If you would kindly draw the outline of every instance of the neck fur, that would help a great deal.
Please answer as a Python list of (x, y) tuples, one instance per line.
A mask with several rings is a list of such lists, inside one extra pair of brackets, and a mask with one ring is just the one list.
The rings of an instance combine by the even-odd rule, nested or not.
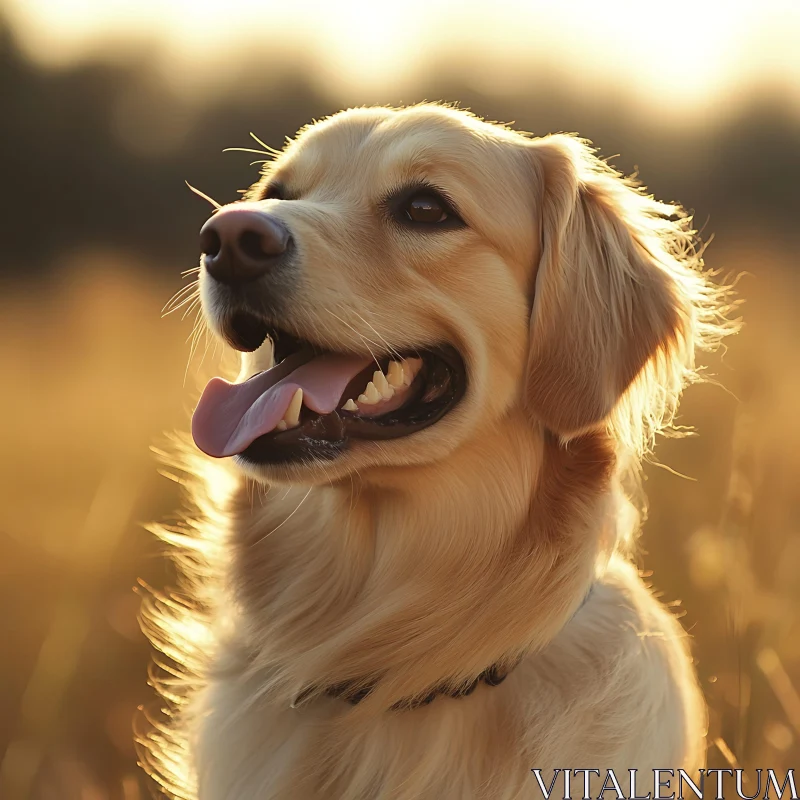
[(269, 688), (288, 702), (305, 689), (347, 682), (378, 683), (363, 706), (385, 708), (402, 699), (425, 695), (434, 685), (457, 689), (493, 663), (505, 664), (551, 640), (576, 610), (593, 579), (599, 557), (610, 543), (607, 509), (614, 466), (613, 448), (604, 433), (590, 433), (563, 445), (547, 433), (535, 430), (521, 418), (508, 418), (488, 437), (463, 445), (450, 459), (430, 466), (400, 468), (332, 486), (273, 488), (260, 508), (243, 485), (237, 490), (231, 506), (231, 538), (234, 551), (231, 585), (237, 607), (242, 610), (249, 668), (269, 676)]

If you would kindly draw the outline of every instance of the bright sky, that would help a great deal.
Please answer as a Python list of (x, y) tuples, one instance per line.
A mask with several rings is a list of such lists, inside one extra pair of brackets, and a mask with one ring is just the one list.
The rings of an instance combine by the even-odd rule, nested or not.
[(611, 84), (622, 84), (634, 96), (662, 107), (697, 107), (719, 103), (762, 81), (784, 86), (795, 105), (800, 106), (800, 0), (519, 0), (401, 0), (113, 0), (0, 0), (31, 57), (53, 65), (69, 64), (99, 52), (112, 56), (146, 44), (170, 74), (191, 90), (222, 83), (233, 65), (254, 54), (315, 63), (320, 82), (329, 89), (344, 86), (374, 93), (383, 88), (392, 92), (412, 86), (414, 77), (430, 67), (430, 56), (464, 65), (462, 71), (485, 90), (502, 93), (504, 88), (523, 89), (526, 82), (537, 79), (537, 65), (559, 73), (588, 91)]

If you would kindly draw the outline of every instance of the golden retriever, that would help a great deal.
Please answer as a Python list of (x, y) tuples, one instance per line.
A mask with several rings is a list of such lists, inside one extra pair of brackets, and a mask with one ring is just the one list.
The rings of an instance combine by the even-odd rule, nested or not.
[(557, 797), (571, 774), (573, 797), (585, 790), (576, 770), (641, 771), (637, 792), (653, 791), (653, 769), (697, 771), (704, 765), (706, 716), (685, 636), (675, 617), (653, 597), (629, 559), (638, 521), (634, 502), (640, 461), (672, 418), (683, 387), (696, 378), (695, 352), (716, 346), (733, 329), (725, 289), (713, 286), (704, 272), (689, 220), (679, 208), (654, 200), (596, 157), (587, 142), (567, 134), (534, 138), (451, 107), (428, 104), (401, 109), (353, 108), (307, 127), (271, 161), (243, 201), (217, 209), (201, 232), (200, 293), (208, 325), (243, 355), (237, 381), (211, 380), (194, 412), (193, 435), (200, 452), (190, 456), (198, 515), (161, 535), (177, 547), (184, 574), (183, 596), (152, 598), (143, 614), (154, 644), (182, 666), (156, 682), (176, 706), (170, 723), (143, 739), (150, 771), (176, 797), (206, 800), (390, 800), (504, 800), (540, 797), (555, 777)]

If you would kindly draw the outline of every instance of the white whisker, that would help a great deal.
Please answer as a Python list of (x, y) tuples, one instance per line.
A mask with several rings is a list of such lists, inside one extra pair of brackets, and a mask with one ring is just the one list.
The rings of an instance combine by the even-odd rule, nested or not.
[(271, 147), (264, 142), (256, 135), (252, 131), (248, 134), (260, 145), (264, 148), (267, 153), (277, 156), (281, 154), (281, 151)]
[(222, 152), (244, 152), (257, 154), (264, 155), (271, 155), (264, 151), (251, 148), (237, 147), (227, 147), (229, 148), (224, 148)]
[(192, 298), (183, 314), (181, 318), (184, 319), (188, 316), (189, 313), (197, 307), (200, 302), (199, 293)]
[(212, 198), (190, 184), (186, 180), (185, 182), (188, 188), (194, 193), (207, 201), (217, 210), (223, 207), (219, 203)]
[(379, 360), (372, 349), (369, 345), (370, 343), (379, 348), (380, 348), (380, 344), (369, 339), (362, 334), (355, 328), (337, 315), (330, 309), (326, 309), (329, 313), (355, 333), (359, 337), (380, 370), (381, 368)]
[(167, 302), (162, 309), (162, 316), (166, 316), (186, 301), (197, 289), (197, 281), (194, 281), (186, 286), (180, 288)]
[(390, 354), (394, 354), (397, 360), (402, 360), (402, 357), (398, 351), (376, 330), (374, 326), (370, 323), (360, 314), (356, 311), (353, 310), (354, 313), (370, 328), (386, 347)]
[(189, 355), (187, 361), (183, 379), (183, 385), (185, 386), (188, 376), (189, 369), (194, 355), (196, 351), (199, 342), (199, 338), (203, 330), (207, 328), (205, 318), (202, 312), (202, 308), (198, 302), (196, 309), (196, 316), (192, 331), (190, 335), (191, 343)]
[(308, 490), (305, 496), (301, 500), (296, 507), (284, 520), (268, 533), (253, 543), (253, 546), (257, 545), (273, 534), (289, 521), (300, 508), (303, 504), (310, 494), (314, 487), (312, 485)]

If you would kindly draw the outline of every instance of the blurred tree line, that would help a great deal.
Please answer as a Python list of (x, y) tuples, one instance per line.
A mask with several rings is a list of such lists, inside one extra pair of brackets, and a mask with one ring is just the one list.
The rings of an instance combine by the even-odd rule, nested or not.
[[(62, 70), (39, 68), (24, 57), (9, 26), (0, 20), (0, 84), (2, 96), (3, 207), (1, 277), (25, 280), (57, 267), (64, 254), (86, 246), (125, 251), (140, 263), (184, 269), (194, 265), (197, 255), (196, 234), (209, 208), (185, 188), (185, 179), (221, 202), (231, 202), (257, 175), (246, 154), (220, 154), (225, 146), (253, 146), (248, 131), (277, 148), (304, 123), (333, 112), (357, 97), (328, 97), (315, 87), (314, 75), (266, 61), (242, 63), (227, 90), (191, 102), (175, 94), (144, 57), (113, 63), (97, 61)], [(623, 100), (617, 87), (591, 98), (569, 91), (552, 77), (532, 68), (531, 89), (521, 96), (502, 91), (490, 96), (459, 78), (457, 66), (433, 62), (414, 97), (385, 97), (386, 102), (416, 101), (422, 98), (454, 100), (491, 119), (508, 120), (538, 135), (556, 131), (576, 131), (592, 140), (617, 167), (629, 172), (642, 165), (640, 177), (661, 199), (677, 200), (695, 212), (698, 225), (719, 235), (731, 228), (765, 229), (782, 237), (796, 237), (800, 189), (800, 122), (778, 93), (766, 89), (723, 116), (714, 111), (675, 123), (675, 108), (668, 124)]]
[[(178, 413), (191, 391), (180, 384), (188, 348), (178, 319), (158, 320), (159, 306), (180, 282), (178, 272), (198, 264), (197, 233), (211, 208), (187, 189), (185, 180), (224, 204), (256, 178), (255, 155), (220, 152), (224, 147), (254, 147), (249, 130), (277, 149), (302, 125), (352, 104), (455, 100), (486, 118), (511, 122), (536, 134), (573, 130), (592, 140), (619, 169), (638, 176), (661, 199), (678, 201), (693, 211), (706, 239), (713, 231), (736, 262), (718, 265), (738, 272), (769, 238), (779, 241), (780, 266), (748, 289), (748, 334), (738, 345), (740, 373), (725, 372), (725, 382), (746, 398), (756, 384), (767, 399), (750, 412), (759, 424), (758, 443), (769, 425), (775, 443), (762, 460), (772, 471), (749, 478), (744, 467), (729, 475), (732, 401), (723, 407), (719, 394), (696, 395), (695, 416), (704, 438), (684, 441), (665, 461), (704, 481), (678, 484), (654, 470), (647, 490), (658, 513), (648, 524), (647, 544), (668, 597), (684, 597), (697, 626), (700, 661), (720, 730), (747, 764), (778, 766), (779, 760), (756, 760), (763, 753), (794, 759), (793, 738), (764, 681), (755, 682), (748, 748), (731, 731), (744, 730), (740, 687), (765, 643), (780, 652), (796, 685), (800, 674), (800, 639), (783, 626), (795, 624), (797, 547), (796, 465), (789, 436), (799, 437), (796, 410), (797, 384), (785, 366), (795, 362), (800, 193), (800, 117), (777, 88), (768, 87), (730, 103), (697, 110), (635, 105), (618, 85), (590, 95), (540, 67), (531, 67), (529, 86), (523, 93), (483, 78), (479, 87), (465, 78), (457, 63), (431, 57), (413, 95), (367, 96), (342, 85), (335, 95), (321, 91), (310, 55), (307, 69), (232, 50), (229, 82), (202, 97), (180, 90), (181, 75), (164, 75), (151, 57), (126, 55), (60, 70), (38, 67), (26, 58), (0, 11), (0, 145), (3, 149), (0, 282), (52, 280), (53, 292), (8, 292), (0, 354), (9, 387), (0, 408), (18, 434), (0, 468), (14, 523), (0, 524), (0, 597), (11, 610), (0, 636), (9, 645), (0, 669), (0, 785), (6, 739), (12, 741), (12, 767), (33, 747), (43, 760), (28, 776), (37, 799), (136, 798), (142, 775), (135, 769), (130, 720), (137, 703), (154, 701), (143, 680), (151, 652), (136, 628), (137, 598), (128, 591), (138, 576), (158, 587), (169, 584), (167, 561), (138, 522), (163, 518), (179, 505), (172, 485), (158, 478), (146, 447), (160, 429), (189, 417)], [(729, 632), (730, 603), (720, 585), (729, 533), (714, 526), (729, 482), (758, 512), (751, 550), (761, 561), (743, 559), (733, 574), (749, 609), (768, 605), (741, 575), (750, 570), (781, 600), (762, 590), (771, 604), (744, 644)], [(86, 576), (87, 554), (73, 544), (84, 509), (110, 465), (109, 454), (134, 473), (135, 506), (110, 563)], [(77, 601), (88, 629), (70, 656), (75, 660), (61, 698), (44, 697), (49, 715), (37, 730), (25, 729), (23, 700), (48, 630), (60, 631), (58, 611), (63, 598)], [(97, 253), (109, 253), (110, 267), (133, 263), (165, 281), (144, 281), (117, 268), (97, 287)], [(687, 579), (687, 542), (698, 530), (701, 565), (699, 590)], [(94, 250), (92, 269), (83, 277), (66, 270), (58, 283), (55, 270)], [(90, 786), (115, 788), (89, 795)], [(46, 362), (29, 358), (47, 352)]]

